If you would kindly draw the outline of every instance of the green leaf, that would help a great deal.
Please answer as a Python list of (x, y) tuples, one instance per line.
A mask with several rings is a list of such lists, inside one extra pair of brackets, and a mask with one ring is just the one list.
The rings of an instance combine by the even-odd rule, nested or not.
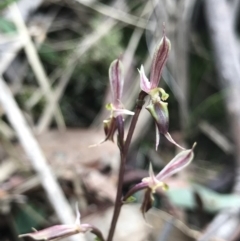
[(33, 203), (30, 203), (26, 204), (18, 205), (18, 208), (15, 210), (14, 215), (14, 220), (16, 228), (18, 233), (25, 233), (30, 231), (30, 227), (35, 227), (37, 228), (46, 222), (46, 220), (47, 214), (46, 214), (44, 209), (39, 206), (36, 207)]
[[(12, 22), (7, 20), (3, 18), (0, 18), (0, 32), (5, 33), (13, 33), (17, 30), (16, 29), (13, 23)], [(0, 8), (1, 10), (1, 6), (0, 4)]]
[(197, 192), (200, 196), (203, 202), (204, 208), (204, 210), (208, 212), (213, 213), (217, 212), (223, 209), (239, 206), (240, 206), (240, 197), (239, 195), (231, 194), (220, 194), (205, 187), (197, 184), (193, 184), (185, 187), (173, 188), (170, 187), (166, 194), (169, 198), (172, 203), (177, 206), (188, 209), (194, 209), (196, 204), (194, 197), (194, 192)]
[(126, 203), (132, 203), (136, 201), (136, 198), (133, 196), (129, 196), (131, 197), (127, 198)]

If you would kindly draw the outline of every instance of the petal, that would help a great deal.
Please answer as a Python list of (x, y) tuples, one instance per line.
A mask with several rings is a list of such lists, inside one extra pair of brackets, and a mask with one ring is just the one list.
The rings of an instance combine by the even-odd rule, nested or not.
[(149, 168), (149, 177), (150, 177), (152, 182), (154, 183), (155, 179), (155, 176), (153, 170), (152, 164), (150, 161)]
[(166, 178), (180, 171), (188, 165), (192, 160), (194, 156), (194, 151), (193, 153), (194, 148), (196, 145), (196, 143), (195, 142), (192, 148), (193, 149), (183, 151), (181, 152), (170, 161), (156, 177), (159, 181), (161, 181)]
[(116, 119), (117, 116), (125, 114), (126, 115), (134, 115), (135, 113), (126, 109), (114, 109), (113, 111), (113, 115)]
[(81, 220), (81, 215), (79, 210), (78, 203), (76, 203), (76, 216), (75, 225), (81, 226), (79, 225), (81, 225), (81, 221), (80, 218)]
[(164, 35), (155, 51), (154, 58), (153, 56), (153, 61), (151, 67), (150, 77), (151, 89), (155, 88), (158, 86), (161, 76), (163, 68), (167, 60), (169, 52), (171, 48), (171, 44), (169, 39)]
[(25, 237), (31, 237), (32, 239), (39, 240), (52, 240), (54, 239), (67, 237), (74, 234), (81, 232), (81, 230), (80, 226), (76, 225), (56, 225), (36, 232), (19, 235), (20, 238)]
[(112, 62), (109, 68), (109, 78), (111, 89), (111, 90), (113, 97), (113, 104), (114, 106), (118, 106), (120, 104), (120, 100), (122, 96), (123, 85), (124, 81), (124, 77), (123, 66), (120, 60), (118, 59)]
[(168, 132), (165, 134), (164, 135), (168, 140), (168, 141), (172, 143), (178, 147), (183, 150), (185, 150), (185, 148), (181, 146), (177, 143), (174, 141), (169, 132)]
[(140, 75), (140, 86), (141, 90), (142, 90), (147, 93), (149, 93), (150, 89), (150, 83), (147, 77), (146, 77), (143, 65), (142, 64), (140, 70), (138, 70)]
[(114, 142), (114, 135), (117, 129), (116, 118), (113, 117), (103, 121), (105, 135), (105, 139), (101, 140), (99, 143), (90, 145), (89, 148), (95, 147), (100, 145), (105, 142), (109, 140), (113, 142)]

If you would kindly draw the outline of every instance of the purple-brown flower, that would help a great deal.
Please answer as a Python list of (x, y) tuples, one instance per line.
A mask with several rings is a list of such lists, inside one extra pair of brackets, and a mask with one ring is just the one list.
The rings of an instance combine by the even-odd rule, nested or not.
[(185, 149), (175, 142), (168, 131), (169, 121), (168, 104), (165, 102), (169, 96), (163, 89), (158, 87), (159, 82), (161, 77), (162, 71), (166, 62), (171, 48), (171, 44), (169, 40), (166, 36), (164, 31), (164, 35), (156, 49), (152, 63), (151, 67), (150, 76), (150, 82), (145, 74), (143, 65), (139, 70), (140, 76), (140, 84), (141, 90), (147, 93), (151, 97), (151, 102), (146, 108), (150, 113), (155, 120), (156, 128), (156, 150), (157, 150), (159, 143), (160, 138), (160, 134), (163, 134), (169, 141), (177, 146), (182, 149)]
[(77, 206), (76, 207), (77, 215), (76, 220), (74, 224), (66, 225), (57, 225), (38, 231), (36, 230), (35, 232), (19, 235), (20, 238), (25, 237), (29, 237), (35, 240), (43, 240), (48, 241), (53, 240), (57, 240), (68, 237), (75, 234), (82, 233), (90, 232), (96, 235), (99, 239), (99, 240), (104, 241), (104, 239), (100, 230), (89, 224), (81, 224), (80, 219), (80, 213)]
[(53, 240), (63, 238), (79, 233), (84, 233), (91, 230), (89, 225), (87, 224), (81, 224), (80, 221), (80, 213), (77, 208), (77, 215), (76, 220), (74, 224), (66, 225), (57, 225), (38, 231), (37, 231), (30, 233), (19, 235), (20, 238), (25, 237), (29, 237), (35, 240)]
[(194, 157), (194, 153), (193, 151), (196, 145), (196, 143), (195, 142), (193, 146), (191, 149), (182, 151), (173, 158), (157, 175), (154, 175), (154, 174), (151, 163), (150, 162), (149, 171), (149, 176), (145, 178), (143, 178), (141, 182), (130, 189), (123, 199), (123, 203), (124, 202), (137, 191), (145, 189), (146, 191), (143, 203), (142, 204), (142, 210), (143, 214), (148, 211), (148, 210), (151, 206), (152, 202), (154, 199), (153, 195), (156, 191), (159, 188), (163, 188), (161, 189), (165, 190), (169, 187), (163, 181), (167, 178), (171, 176), (180, 171), (188, 165), (190, 164)]
[(128, 115), (134, 115), (134, 112), (128, 110), (124, 108), (121, 102), (124, 80), (124, 74), (122, 62), (118, 59), (115, 59), (111, 64), (109, 68), (109, 80), (111, 89), (112, 99), (112, 103), (107, 104), (106, 107), (110, 112), (110, 117), (107, 119), (103, 121), (105, 135), (105, 139), (100, 142), (100, 143), (89, 146), (92, 147), (101, 144), (107, 140), (114, 141), (114, 135), (118, 127), (118, 116), (121, 116), (125, 114)]

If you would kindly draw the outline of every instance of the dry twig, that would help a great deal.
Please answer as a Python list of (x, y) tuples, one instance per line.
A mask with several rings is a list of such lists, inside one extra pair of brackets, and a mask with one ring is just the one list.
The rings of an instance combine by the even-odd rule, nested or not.
[[(10, 9), (12, 13), (12, 18), (18, 30), (20, 35), (23, 39), (24, 44), (24, 48), (28, 59), (31, 66), (39, 83), (39, 84), (42, 88), (49, 103), (53, 102), (53, 98), (51, 88), (48, 79), (41, 62), (39, 58), (35, 47), (30, 37), (27, 29), (23, 19), (15, 2), (10, 7)], [(64, 120), (59, 107), (57, 107), (54, 111), (56, 117), (56, 121), (60, 129), (64, 129), (65, 125)]]

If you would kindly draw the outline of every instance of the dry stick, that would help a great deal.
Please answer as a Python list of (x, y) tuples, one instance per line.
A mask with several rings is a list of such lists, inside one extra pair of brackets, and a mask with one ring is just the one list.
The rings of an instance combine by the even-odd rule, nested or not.
[(232, 154), (234, 151), (234, 147), (230, 140), (219, 131), (218, 129), (211, 125), (206, 121), (201, 121), (198, 125), (200, 130), (207, 136), (221, 149), (227, 154)]
[[(12, 18), (18, 30), (20, 35), (24, 40), (24, 47), (28, 60), (39, 83), (39, 84), (43, 90), (49, 103), (47, 104), (49, 104), (54, 101), (53, 98), (51, 88), (49, 82), (49, 81), (43, 67), (36, 50), (34, 45), (29, 35), (27, 28), (16, 4), (17, 3), (13, 3), (10, 7), (10, 9), (12, 13)], [(57, 107), (54, 111), (56, 119), (57, 124), (60, 129), (65, 129), (65, 125), (64, 120), (59, 107)]]
[(118, 179), (117, 195), (114, 208), (114, 213), (112, 219), (107, 241), (112, 241), (119, 215), (121, 210), (122, 204), (122, 189), (123, 185), (124, 169), (128, 152), (133, 134), (136, 126), (137, 121), (143, 105), (144, 103), (144, 98), (145, 98), (147, 94), (145, 92), (141, 91), (139, 95), (135, 109), (135, 113), (132, 119), (128, 133), (126, 140), (124, 144), (120, 145), (121, 159), (119, 172)]
[[(1, 76), (0, 79), (0, 102), (2, 105), (11, 124), (16, 132), (20, 142), (29, 158), (35, 170), (38, 174), (42, 184), (48, 196), (49, 200), (53, 207), (58, 217), (62, 223), (66, 224), (70, 224), (74, 222), (74, 217), (71, 209), (60, 187), (54, 177), (38, 144), (36, 140), (30, 130), (22, 114), (17, 105), (11, 92)], [(72, 240), (77, 240), (73, 238)]]
[(98, 12), (102, 14), (117, 20), (136, 27), (144, 29), (148, 28), (149, 30), (153, 30), (152, 28), (152, 24), (149, 24), (148, 20), (130, 14), (116, 8), (103, 4), (99, 2), (91, 3), (88, 2), (90, 1), (80, 0), (74, 0), (77, 2), (83, 5), (93, 9)]
[(11, 50), (10, 48), (4, 49), (4, 52), (1, 52), (0, 57), (0, 73), (4, 73), (5, 71), (8, 67), (12, 61), (13, 61), (17, 54), (22, 48), (24, 44), (23, 43), (23, 42), (19, 36), (16, 36), (16, 39), (12, 45), (11, 43)]
[[(235, 142), (236, 147), (235, 154), (236, 152), (237, 177), (234, 189), (236, 193), (240, 193), (240, 140), (239, 136), (240, 130), (240, 97), (239, 99), (240, 85), (239, 79), (240, 73), (240, 69), (238, 51), (232, 25), (230, 10), (226, 0), (205, 0), (206, 14), (207, 21), (209, 25), (210, 35), (213, 45), (217, 70), (219, 77), (221, 87), (225, 89), (225, 102), (227, 111), (229, 116), (228, 120), (231, 125), (232, 132)], [(239, 213), (239, 206), (238, 206), (220, 212), (213, 220), (205, 231), (202, 237), (197, 240), (200, 241), (208, 241), (213, 235), (223, 239), (229, 240), (229, 238), (235, 231), (240, 224)]]
[[(172, 39), (176, 45), (172, 48), (175, 50), (175, 57), (176, 58), (172, 59), (175, 70), (174, 76), (178, 83), (181, 90), (181, 94), (179, 94), (179, 100), (178, 98), (180, 112), (179, 110), (180, 123), (182, 130), (186, 129), (187, 123), (188, 118), (189, 120), (189, 102), (188, 93), (189, 88), (188, 83), (189, 85), (188, 70), (189, 62), (188, 57), (190, 37), (191, 19), (196, 0), (188, 0), (180, 2), (181, 6), (181, 10), (176, 11), (177, 18), (176, 27), (174, 33), (176, 37)], [(176, 38), (176, 41), (173, 40)], [(178, 60), (181, 59), (181, 61)]]

